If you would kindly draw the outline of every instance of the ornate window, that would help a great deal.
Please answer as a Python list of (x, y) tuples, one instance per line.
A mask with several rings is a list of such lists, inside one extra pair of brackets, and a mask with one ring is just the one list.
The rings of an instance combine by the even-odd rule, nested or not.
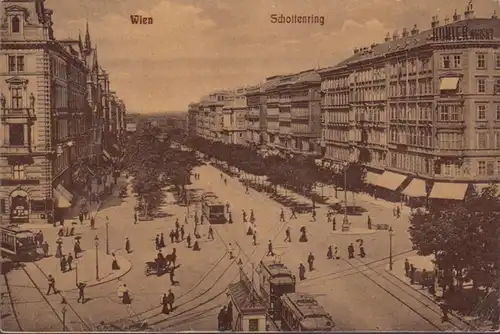
[(23, 89), (21, 85), (14, 85), (10, 87), (11, 95), (11, 107), (14, 108), (22, 108), (23, 106), (23, 101), (22, 97), (23, 93)]
[(20, 180), (25, 179), (25, 170), (24, 165), (16, 165), (12, 166), (13, 175), (13, 179)]
[(14, 16), (11, 21), (11, 29), (12, 33), (19, 33), (20, 31), (20, 20), (18, 16)]

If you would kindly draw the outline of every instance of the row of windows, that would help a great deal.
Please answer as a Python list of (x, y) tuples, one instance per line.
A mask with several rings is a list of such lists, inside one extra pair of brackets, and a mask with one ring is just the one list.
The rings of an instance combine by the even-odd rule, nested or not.
[(24, 72), (25, 70), (25, 61), (24, 56), (8, 56), (8, 71), (11, 73)]
[(296, 116), (309, 116), (310, 112), (308, 107), (295, 107), (291, 109), (291, 115), (295, 117)]
[(327, 158), (338, 161), (348, 161), (349, 157), (349, 149), (345, 148), (334, 147), (330, 145), (326, 145), (325, 157)]
[(67, 64), (62, 59), (55, 57), (51, 59), (51, 67), (52, 71), (51, 71), (55, 77), (60, 78), (64, 80), (67, 80), (68, 75)]
[(418, 72), (425, 72), (431, 70), (430, 63), (430, 58), (427, 57), (423, 58), (411, 58), (407, 61), (403, 60), (397, 61), (392, 62), (389, 69), (390, 76), (397, 76), (406, 75), (407, 72), (411, 74)]
[(379, 131), (373, 130), (375, 131), (369, 131), (367, 134), (367, 138), (368, 142), (374, 143), (385, 144), (386, 142), (386, 135), (384, 131)]
[(464, 138), (463, 134), (459, 133), (439, 133), (438, 136), (438, 142), (439, 148), (444, 149), (462, 149), (464, 145)]
[[(487, 161), (481, 160), (477, 162), (477, 174), (480, 176), (490, 176), (495, 175), (495, 163), (494, 161)], [(499, 159), (496, 163), (497, 163), (496, 173), (500, 176), (500, 161)]]
[(381, 80), (386, 78), (386, 74), (385, 67), (376, 67), (378, 68), (374, 68), (367, 70), (362, 70), (358, 72), (353, 73), (350, 77), (351, 83), (353, 79), (355, 83), (359, 83), (370, 82), (374, 80)]
[(293, 133), (307, 133), (310, 131), (309, 126), (308, 124), (298, 124), (294, 123), (290, 125)]
[(410, 170), (415, 171), (422, 174), (430, 174), (432, 169), (432, 163), (431, 159), (424, 157), (412, 154), (403, 153), (397, 152), (391, 152), (390, 165), (395, 168), (406, 170)]
[(324, 135), (325, 133), (325, 139), (328, 140), (332, 140), (344, 142), (348, 142), (349, 140), (349, 131), (341, 130), (326, 129)]
[(490, 134), (485, 131), (479, 131), (481, 132), (477, 132), (477, 144), (476, 148), (479, 149), (490, 149), (492, 148), (496, 150), (500, 150), (500, 131), (496, 131), (493, 135), (494, 136), (490, 136)]
[(418, 105), (414, 104), (408, 104), (408, 106), (405, 104), (390, 104), (390, 121), (397, 120), (410, 120), (415, 121), (426, 120), (430, 120), (431, 116), (432, 104), (430, 103), (423, 103)]
[(324, 90), (333, 89), (337, 89), (341, 88), (348, 87), (348, 77), (341, 77), (337, 78), (328, 80), (325, 80), (321, 82), (321, 89)]
[(385, 166), (385, 153), (377, 150), (370, 150), (371, 161), (369, 162), (373, 165), (380, 166)]
[(344, 111), (328, 111), (324, 113), (324, 117), (326, 118), (326, 122), (344, 123), (348, 123), (349, 121), (349, 113)]
[[(477, 120), (484, 121), (490, 119), (488, 112), (488, 105), (486, 104), (477, 104), (476, 107), (477, 116)], [(495, 103), (494, 106), (494, 113), (492, 118), (497, 121), (500, 121), (500, 103)]]
[(366, 88), (360, 88), (355, 90), (351, 92), (352, 100), (353, 102), (364, 101), (377, 101), (386, 100), (387, 97), (386, 92), (385, 86), (372, 86), (374, 87)]
[(410, 127), (403, 129), (402, 128), (390, 127), (389, 131), (390, 137), (390, 143), (395, 144), (401, 144), (410, 145), (429, 148), (432, 147), (432, 133), (430, 129), (414, 127)]
[(415, 80), (411, 81), (407, 81), (396, 83), (391, 83), (389, 87), (389, 97), (406, 96), (429, 95), (433, 95), (433, 85), (432, 79), (425, 79), (423, 80), (419, 80), (418, 85)]
[(381, 122), (385, 122), (386, 118), (385, 108), (383, 107), (368, 107), (364, 108), (356, 108), (354, 109), (355, 115), (355, 120), (356, 122), (360, 121)]
[(494, 79), (491, 83), (487, 78), (483, 77), (479, 77), (481, 78), (476, 78), (476, 89), (477, 93), (485, 93), (500, 94), (500, 79)]
[(322, 102), (323, 105), (333, 105), (337, 106), (341, 105), (345, 105), (349, 104), (349, 92), (343, 92), (341, 93), (328, 93), (323, 97)]

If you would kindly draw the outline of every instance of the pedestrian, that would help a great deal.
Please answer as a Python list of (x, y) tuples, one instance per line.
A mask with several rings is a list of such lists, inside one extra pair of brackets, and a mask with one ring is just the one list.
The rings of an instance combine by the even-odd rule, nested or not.
[(169, 236), (172, 244), (174, 243), (175, 233), (173, 229), (170, 231), (170, 232)]
[(334, 259), (339, 259), (338, 254), (338, 247), (336, 246), (334, 250)]
[(191, 237), (190, 233), (189, 233), (186, 239), (188, 247), (189, 248), (191, 248)]
[(83, 209), (83, 211), (84, 219), (87, 220), (89, 215), (89, 212), (88, 207), (86, 204)]
[(291, 242), (290, 229), (290, 227), (288, 227), (285, 232), (285, 238), (284, 242)]
[(446, 322), (449, 321), (448, 312), (449, 314), (449, 307), (447, 302), (444, 298), (440, 303), (439, 305), (441, 309), (442, 313), (442, 322)]
[(175, 265), (171, 267), (169, 271), (169, 274), (171, 285), (175, 285), (177, 283), (174, 278), (175, 272)]
[(79, 215), (78, 216), (80, 223), (81, 224), (83, 224), (84, 217), (83, 212), (84, 211), (80, 211)]
[(295, 207), (292, 207), (291, 210), (291, 214), (290, 219), (297, 219), (296, 212), (296, 211)]
[(174, 311), (173, 305), (175, 300), (175, 297), (171, 289), (169, 289), (169, 292), (167, 296), (167, 302), (170, 308), (171, 313), (173, 311)]
[(413, 264), (410, 264), (410, 284), (414, 284), (415, 280), (415, 277), (416, 269)]
[(247, 215), (245, 211), (243, 210), (242, 209), (243, 222), (246, 223), (247, 221)]
[(155, 248), (156, 250), (160, 249), (160, 236), (157, 234), (155, 238)]
[(230, 206), (229, 202), (226, 202), (225, 206), (226, 208), (226, 212), (229, 213), (230, 211)]
[(285, 222), (285, 217), (284, 210), (285, 209), (281, 208), (280, 217), (280, 222)]
[(55, 257), (57, 258), (61, 258), (63, 256), (62, 251), (62, 243), (58, 243), (57, 247), (56, 248), (56, 252)]
[(164, 234), (162, 233), (160, 234), (159, 243), (159, 248), (163, 248), (165, 247)]
[(219, 313), (218, 316), (218, 331), (224, 331), (225, 329), (225, 321), (227, 317), (226, 314), (226, 306), (223, 306), (223, 307)]
[(205, 217), (202, 213), (201, 215), (201, 219), (200, 224), (203, 224), (204, 222)]
[(405, 274), (406, 277), (409, 277), (410, 265), (410, 264), (407, 258), (406, 258), (404, 262), (404, 266)]
[(174, 233), (175, 239), (177, 243), (180, 242), (180, 233), (179, 228), (176, 228)]
[(220, 179), (223, 180), (223, 175), (224, 174), (220, 173)]
[(44, 254), (44, 257), (47, 257), (48, 255), (49, 249), (49, 245), (47, 241), (45, 241), (42, 245), (42, 250)]
[(91, 216), (90, 221), (90, 223), (91, 229), (95, 229), (95, 217)]
[(65, 256), (66, 255), (62, 255), (62, 257), (60, 259), (60, 269), (62, 273), (65, 273), (66, 271), (67, 264), (67, 260)]
[(200, 249), (197, 239), (194, 244), (192, 249), (194, 250), (192, 251), (200, 251)]
[(332, 223), (333, 231), (336, 231), (336, 219), (334, 216), (332, 219)]
[(371, 218), (369, 215), (367, 219), (367, 223), (368, 229), (370, 229), (371, 231), (372, 227), (372, 223)]
[(77, 286), (79, 292), (79, 296), (77, 300), (77, 303), (81, 302), (80, 301), (80, 299), (83, 305), (85, 302), (84, 290), (86, 286), (86, 284), (82, 282), (78, 282), (76, 286)]
[(348, 246), (348, 258), (350, 259), (354, 258), (354, 247), (352, 243)]
[(313, 269), (313, 264), (315, 259), (311, 251), (310, 254), (309, 253), (307, 261), (309, 265), (309, 271), (313, 271), (314, 267)]
[(127, 236), (125, 239), (125, 249), (127, 253), (130, 253), (131, 252), (131, 248), (129, 239)]
[(361, 243), (359, 247), (360, 253), (361, 254), (359, 254), (361, 258), (364, 258), (366, 255), (363, 244)]
[(313, 209), (311, 215), (312, 213), (312, 219), (311, 217), (312, 222), (316, 222), (316, 211), (317, 210)]
[(189, 216), (185, 215), (184, 224), (188, 224), (188, 217)]
[(396, 207), (394, 207), (393, 210), (393, 216), (396, 217), (397, 213)]
[(396, 214), (397, 218), (400, 218), (401, 212), (401, 210), (399, 206), (397, 206), (396, 210)]
[(134, 224), (137, 224), (138, 220), (138, 216), (137, 211), (134, 211), (133, 217), (134, 221)]
[(172, 262), (174, 268), (176, 265), (176, 257), (177, 259), (176, 252), (176, 248), (173, 248), (171, 255), (170, 253), (171, 258), (171, 262)]
[(180, 227), (179, 219), (177, 218), (176, 217), (175, 225), (175, 229), (179, 229)]
[(123, 284), (123, 295), (122, 300), (123, 304), (131, 304), (131, 300), (129, 291), (126, 285), (127, 284)]
[(198, 215), (196, 212), (194, 217), (195, 225), (198, 225), (199, 221)]
[(74, 245), (74, 249), (75, 259), (77, 259), (79, 254), (80, 252), (81, 254), (82, 250), (80, 244), (80, 240), (76, 240)]
[(230, 211), (228, 214), (228, 222), (229, 224), (233, 224), (233, 221), (232, 214)]
[(42, 246), (44, 242), (44, 235), (42, 231), (40, 229), (37, 236), (38, 238), (38, 242), (40, 247), (42, 247)]
[(232, 308), (232, 301), (229, 301), (228, 306), (227, 304), (226, 319), (226, 323), (225, 323), (227, 331), (228, 330), (232, 330), (233, 313)]
[(248, 185), (246, 185), (245, 192), (245, 194), (249, 194), (249, 189)]
[(256, 235), (256, 231), (253, 231), (252, 235), (253, 241), (252, 245), (255, 246), (257, 246), (257, 242), (256, 241), (257, 237)]
[(54, 294), (57, 294), (57, 292), (55, 288), (55, 281), (54, 277), (50, 274), (48, 276), (48, 289), (46, 295), (49, 295), (51, 290), (52, 290)]
[(333, 250), (331, 245), (328, 246), (327, 255), (327, 259), (332, 259), (333, 257)]
[(214, 240), (214, 238), (212, 226), (210, 226), (208, 230), (208, 239), (210, 240)]
[(110, 254), (112, 255), (112, 270), (119, 270), (120, 268), (120, 266), (119, 266), (115, 256), (115, 253)]
[(181, 240), (184, 240), (185, 233), (184, 226), (183, 224), (180, 228), (180, 234)]
[(305, 278), (305, 266), (301, 263), (300, 262), (299, 269), (299, 277), (300, 281), (304, 280)]
[(308, 241), (307, 236), (307, 234), (305, 226), (303, 226), (300, 228), (301, 236), (299, 238), (299, 242), (306, 242)]
[(255, 221), (255, 215), (253, 209), (251, 209), (250, 212), (250, 222), (253, 224)]
[(267, 256), (274, 256), (272, 242), (273, 241), (269, 240), (268, 245), (268, 251), (266, 255)]
[(227, 249), (227, 251), (229, 254), (230, 259), (233, 259), (234, 258), (233, 254), (233, 250), (232, 245), (233, 244), (229, 243)]
[(168, 298), (166, 293), (164, 293), (161, 304), (162, 304), (162, 313), (165, 314), (169, 314), (170, 312), (168, 304)]
[(72, 269), (72, 267), (73, 257), (71, 253), (69, 253), (67, 259), (67, 263), (69, 271), (73, 270)]
[(227, 185), (227, 180), (228, 179), (224, 178), (224, 183), (226, 187)]

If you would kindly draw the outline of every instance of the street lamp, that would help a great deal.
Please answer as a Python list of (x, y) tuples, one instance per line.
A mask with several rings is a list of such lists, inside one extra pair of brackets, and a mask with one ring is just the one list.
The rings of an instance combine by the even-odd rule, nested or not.
[(96, 235), (94, 239), (95, 248), (96, 262), (96, 280), (99, 280), (99, 260), (98, 255), (99, 239), (97, 235)]
[(106, 220), (105, 224), (106, 230), (106, 254), (108, 255), (110, 254), (109, 249), (109, 220), (108, 216), (106, 216)]
[(347, 213), (347, 173), (348, 163), (345, 163), (344, 166), (344, 214), (343, 221), (342, 230), (345, 231), (349, 229), (349, 221)]
[(75, 266), (75, 278), (76, 284), (77, 286), (79, 282), (78, 277), (78, 268), (79, 260), (77, 259), (74, 260)]
[(62, 311), (61, 309), (62, 313), (62, 317), (63, 327), (63, 331), (66, 331), (66, 310), (67, 312), (66, 306), (63, 306)]
[(392, 249), (392, 238), (394, 234), (393, 232), (392, 226), (391, 226), (388, 231), (389, 233), (389, 268), (391, 272), (393, 270), (393, 266)]

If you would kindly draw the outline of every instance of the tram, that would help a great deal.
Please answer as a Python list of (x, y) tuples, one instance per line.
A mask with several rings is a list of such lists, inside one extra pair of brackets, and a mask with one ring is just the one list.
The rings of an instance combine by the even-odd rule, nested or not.
[(23, 229), (17, 226), (11, 226), (4, 226), (0, 227), (0, 249), (2, 256), (6, 255), (16, 261), (29, 261), (34, 260), (38, 257), (37, 246), (35, 240), (35, 234), (30, 230)]
[(317, 301), (313, 296), (305, 293), (291, 293), (281, 296), (281, 330), (286, 331), (331, 331), (334, 329), (335, 325), (331, 317)]
[(210, 223), (226, 223), (225, 210), (225, 205), (221, 202), (215, 197), (209, 196), (204, 196), (202, 199), (202, 212), (204, 216), (208, 219)]
[(260, 262), (259, 269), (259, 280), (260, 294), (266, 305), (268, 312), (268, 316), (275, 321), (280, 319), (281, 300), (280, 297), (285, 294), (295, 292), (296, 283), (296, 279), (290, 270), (282, 263), (274, 261), (263, 261)]

